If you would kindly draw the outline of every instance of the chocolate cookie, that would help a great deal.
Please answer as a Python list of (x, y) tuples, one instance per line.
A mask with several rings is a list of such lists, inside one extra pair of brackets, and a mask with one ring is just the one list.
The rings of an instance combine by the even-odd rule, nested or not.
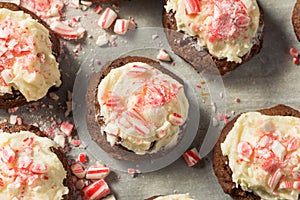
[[(72, 178), (71, 172), (69, 167), (67, 158), (66, 157), (63, 152), (63, 149), (61, 148), (50, 147), (50, 150), (57, 155), (57, 157), (61, 162), (66, 172), (66, 177), (64, 180), (63, 185), (69, 189), (69, 193), (63, 196), (63, 200), (72, 200), (72, 197), (74, 192)], [(43, 133), (41, 132), (39, 128), (31, 125), (14, 125), (7, 123), (1, 123), (0, 126), (0, 130), (7, 133), (15, 133), (23, 131), (28, 131), (37, 135), (37, 136), (44, 137), (45, 137)], [(0, 136), (1, 138), (1, 134), (0, 132)]]
[(294, 29), (294, 31), (297, 37), (298, 41), (300, 41), (300, 0), (297, 0), (294, 6), (292, 14), (292, 22)]
[[(218, 141), (215, 146), (213, 153), (213, 167), (214, 171), (219, 183), (223, 189), (225, 193), (228, 193), (233, 199), (246, 200), (257, 200), (262, 199), (255, 194), (243, 190), (239, 187), (236, 187), (236, 184), (232, 180), (232, 172), (228, 164), (229, 162), (227, 156), (223, 156), (221, 148), (221, 143), (223, 143), (227, 135), (233, 127), (240, 114), (226, 124), (222, 131)], [(287, 116), (292, 116), (300, 118), (300, 112), (290, 107), (281, 104), (274, 107), (266, 109), (259, 110), (257, 111), (265, 115), (276, 116), (274, 115)]]
[[(52, 43), (52, 54), (58, 59), (60, 52), (60, 42), (57, 36), (49, 27), (47, 23), (46, 23), (35, 14), (29, 10), (25, 8), (12, 3), (4, 2), (0, 2), (0, 9), (5, 8), (14, 11), (23, 11), (28, 14), (34, 19), (36, 20), (49, 30), (49, 36), (50, 40)], [(12, 89), (12, 94), (8, 94), (8, 93), (1, 96), (0, 97), (0, 109), (5, 109), (24, 105), (29, 103), (26, 99), (18, 90)]]
[[(242, 58), (242, 63), (238, 63), (216, 58), (210, 54), (209, 54), (207, 50), (200, 50), (197, 43), (197, 39), (193, 37), (188, 37), (182, 32), (177, 32), (177, 26), (175, 17), (175, 13), (171, 11), (168, 14), (164, 8), (163, 12), (163, 16), (162, 21), (168, 41), (173, 51), (187, 62), (191, 64), (198, 72), (207, 71), (211, 71), (212, 62), (217, 67), (221, 75), (224, 75), (225, 73), (233, 70), (242, 64), (250, 60), (254, 56), (259, 53), (262, 47), (263, 43), (263, 34), (262, 29), (264, 25), (263, 16), (263, 12), (261, 8), (260, 9), (259, 29), (254, 42), (253, 40), (254, 44), (251, 49), (249, 53), (245, 54)], [(166, 3), (169, 0), (165, 0)]]
[[(98, 86), (101, 81), (112, 69), (120, 67), (128, 63), (135, 62), (142, 62), (150, 65), (169, 75), (173, 78), (182, 83), (182, 80), (181, 80), (169, 71), (165, 69), (160, 66), (159, 62), (153, 60), (148, 58), (133, 56), (134, 57), (130, 57), (119, 58), (113, 61), (106, 64), (99, 72), (92, 75), (90, 79), (89, 84), (86, 95), (87, 113), (87, 126), (90, 134), (93, 140), (106, 152), (111, 156), (117, 159), (133, 161), (150, 159), (164, 156), (166, 154), (175, 147), (162, 149), (155, 153), (149, 154), (139, 155), (127, 149), (120, 145), (115, 145), (111, 146), (107, 140), (105, 134), (101, 134), (100, 130), (104, 123), (103, 119), (99, 116), (100, 110), (100, 106), (97, 99), (97, 92)], [(182, 133), (178, 137), (178, 142), (182, 137)]]

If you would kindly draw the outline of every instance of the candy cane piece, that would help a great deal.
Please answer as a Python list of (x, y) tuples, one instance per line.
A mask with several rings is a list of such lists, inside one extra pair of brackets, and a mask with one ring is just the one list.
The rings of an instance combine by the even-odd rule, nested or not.
[(300, 190), (300, 181), (295, 181), (293, 184), (293, 188), (299, 190)]
[(191, 167), (198, 163), (201, 159), (199, 154), (196, 148), (195, 147), (187, 151), (183, 154), (183, 158), (184, 158), (189, 167)]
[(279, 189), (289, 189), (293, 187), (293, 184), (289, 181), (287, 180), (282, 181), (279, 185)]
[(157, 137), (160, 138), (164, 137), (166, 134), (167, 128), (168, 130), (171, 126), (171, 123), (169, 121), (165, 121), (163, 125), (156, 130), (157, 134)]
[(5, 69), (1, 72), (1, 76), (4, 83), (4, 86), (7, 86), (10, 82), (12, 79), (12, 73), (11, 69)]
[(196, 14), (200, 12), (200, 5), (199, 0), (183, 0), (184, 5), (185, 7), (185, 11), (187, 15)]
[(73, 163), (71, 166), (71, 170), (74, 175), (79, 178), (84, 178), (86, 173), (86, 172), (83, 167), (79, 164), (77, 163)]
[(56, 33), (62, 37), (62, 38), (67, 39), (77, 39), (83, 36), (85, 29), (83, 28), (78, 28), (77, 30), (60, 21), (55, 21), (50, 24), (50, 28)]
[(89, 167), (86, 173), (86, 179), (103, 179), (109, 175), (110, 171), (111, 170), (107, 167), (96, 166), (93, 166)]
[(110, 107), (114, 107), (118, 106), (121, 100), (119, 96), (112, 94), (107, 98), (107, 99), (105, 103), (106, 106)]
[(268, 185), (270, 188), (270, 189), (274, 190), (277, 185), (282, 177), (283, 177), (283, 175), (279, 167), (270, 177), (268, 181)]
[(150, 130), (147, 126), (142, 117), (133, 109), (128, 109), (130, 110), (126, 111), (124, 116), (134, 127), (136, 131), (143, 135), (145, 135), (149, 134)]
[(98, 25), (102, 28), (106, 29), (109, 28), (116, 19), (117, 18), (117, 14), (111, 9), (110, 8), (106, 8), (106, 9), (100, 17), (98, 23)]
[(102, 11), (102, 7), (100, 5), (96, 6), (96, 8), (94, 10), (94, 12), (98, 14), (99, 13)]
[(31, 170), (33, 173), (42, 174), (46, 173), (48, 169), (48, 166), (46, 164), (42, 163), (33, 163), (31, 166)]
[(165, 49), (161, 49), (156, 57), (158, 60), (165, 61), (167, 62), (172, 61), (171, 57), (170, 56)]
[(84, 199), (87, 200), (94, 200), (102, 198), (110, 194), (110, 190), (106, 182), (102, 179), (99, 180), (89, 185), (83, 189), (84, 195)]
[(174, 125), (182, 125), (184, 121), (182, 116), (180, 114), (176, 113), (173, 113), (169, 115), (168, 120), (169, 121)]
[(280, 160), (283, 160), (285, 155), (286, 155), (286, 150), (285, 146), (282, 145), (279, 141), (275, 140), (272, 145), (271, 148), (272, 150), (275, 154)]
[(68, 122), (64, 121), (64, 123), (63, 121), (60, 127), (60, 130), (68, 136), (70, 136), (73, 130), (74, 125)]
[(299, 145), (299, 144), (298, 140), (294, 137), (293, 137), (289, 139), (287, 147), (287, 151), (292, 151), (298, 149)]
[(87, 157), (86, 153), (79, 153), (79, 154), (77, 158), (78, 161), (82, 163), (85, 163), (87, 161)]
[(129, 24), (129, 20), (123, 19), (117, 19), (115, 24), (114, 27), (114, 31), (116, 34), (123, 35), (127, 32)]
[(237, 148), (237, 152), (239, 153), (239, 157), (240, 156), (243, 158), (249, 159), (251, 156), (253, 152), (253, 150), (251, 146), (248, 142), (244, 142), (242, 141), (238, 143)]
[(1, 155), (1, 160), (5, 163), (11, 163), (15, 161), (16, 159), (16, 155), (13, 149), (12, 149), (10, 145), (6, 145), (3, 149)]
[(137, 65), (133, 65), (132, 67), (128, 72), (129, 75), (133, 75), (136, 76), (144, 74), (148, 69), (148, 68), (141, 66)]

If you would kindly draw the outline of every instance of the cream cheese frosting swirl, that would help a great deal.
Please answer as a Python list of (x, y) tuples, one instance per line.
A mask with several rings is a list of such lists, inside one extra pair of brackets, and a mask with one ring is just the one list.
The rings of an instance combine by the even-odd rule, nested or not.
[(223, 155), (228, 157), (230, 167), (233, 173), (232, 178), (233, 182), (244, 190), (252, 192), (264, 199), (289, 199), (297, 200), (300, 193), (300, 150), (299, 146), (300, 142), (300, 119), (295, 117), (287, 116), (271, 116), (263, 115), (257, 112), (250, 112), (241, 115), (235, 123), (233, 128), (228, 134), (225, 140), (221, 145)]
[(30, 16), (22, 11), (11, 11), (7, 9), (0, 9), (0, 88), (0, 95), (3, 95), (7, 93), (12, 93), (12, 88), (19, 91), (23, 94), (27, 101), (35, 101), (44, 97), (47, 93), (49, 88), (53, 86), (59, 86), (61, 83), (60, 78), (60, 74), (56, 60), (56, 59), (52, 53), (52, 45), (49, 36), (49, 31), (43, 25), (39, 23)]
[(250, 51), (256, 39), (256, 35), (259, 29), (259, 24), (260, 12), (256, 0), (168, 0), (165, 7), (167, 12), (176, 12), (175, 17), (178, 30), (197, 38), (199, 45), (207, 48), (210, 54), (219, 59), (224, 59), (238, 63), (242, 62), (241, 58)]
[(105, 124), (101, 132), (106, 133), (107, 139), (112, 145), (119, 144), (133, 151), (137, 154), (153, 153), (164, 147), (170, 146), (176, 143), (178, 136), (180, 126), (186, 122), (189, 104), (184, 92), (184, 88), (179, 82), (155, 68), (145, 63), (139, 62), (133, 62), (112, 70), (109, 73), (100, 83), (98, 87), (98, 100), (100, 107), (100, 115), (103, 116)]
[(28, 131), (20, 131), (22, 132), (12, 133), (1, 132), (0, 143), (0, 199), (8, 199), (37, 200), (43, 199), (44, 200), (60, 200), (64, 194), (68, 194), (68, 188), (63, 185), (63, 181), (66, 176), (66, 172), (62, 164), (55, 153), (50, 150), (50, 147), (56, 147), (56, 144), (51, 140), (45, 137), (40, 137), (33, 133)]

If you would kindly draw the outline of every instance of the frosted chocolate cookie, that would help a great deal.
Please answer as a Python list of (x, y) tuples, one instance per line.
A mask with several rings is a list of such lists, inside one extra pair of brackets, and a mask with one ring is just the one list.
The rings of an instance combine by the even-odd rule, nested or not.
[(87, 119), (88, 129), (92, 138), (97, 144), (114, 158), (126, 160), (134, 160), (149, 159), (158, 156), (162, 156), (175, 146), (182, 136), (182, 132), (180, 128), (185, 122), (187, 118), (189, 105), (185, 95), (183, 85), (176, 79), (174, 74), (162, 68), (158, 62), (144, 57), (123, 57), (115, 60), (107, 64), (102, 70), (91, 77), (86, 97), (88, 110)]
[(1, 73), (0, 86), (0, 108), (9, 108), (26, 104), (29, 102), (36, 101), (44, 97), (52, 86), (58, 87), (61, 83), (57, 60), (60, 49), (60, 44), (58, 39), (55, 35), (49, 28), (47, 24), (38, 18), (35, 14), (24, 8), (11, 3), (6, 3), (0, 2), (0, 69)]
[(0, 183), (1, 187), (0, 194), (0, 199), (26, 199), (37, 200), (41, 199), (66, 200), (72, 200), (73, 188), (71, 173), (70, 172), (67, 159), (61, 149), (56, 144), (56, 143), (46, 137), (43, 137), (43, 134), (37, 127), (24, 125), (13, 125), (5, 123), (0, 124)]
[(174, 52), (192, 65), (199, 71), (199, 66), (205, 66), (209, 59), (213, 61), (222, 75), (248, 61), (262, 49), (263, 37), (262, 31), (264, 26), (262, 10), (255, 0), (240, 0), (236, 1), (226, 0), (215, 0), (211, 1), (195, 0), (166, 0), (166, 3), (163, 15), (163, 25), (166, 29), (166, 33), (170, 46)]
[(242, 113), (231, 121), (225, 126), (215, 147), (213, 157), (213, 165), (214, 171), (223, 190), (235, 199), (291, 199), (298, 200), (300, 192), (300, 176), (299, 172), (300, 166), (299, 158), (300, 148), (300, 112), (294, 109), (284, 105), (279, 105), (274, 107), (253, 112)]

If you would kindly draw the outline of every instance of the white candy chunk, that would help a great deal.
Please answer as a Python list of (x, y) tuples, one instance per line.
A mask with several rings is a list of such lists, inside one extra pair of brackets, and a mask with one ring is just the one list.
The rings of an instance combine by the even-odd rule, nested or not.
[(265, 122), (261, 125), (261, 129), (266, 133), (270, 133), (275, 130), (274, 124), (270, 121), (267, 121)]
[(286, 150), (285, 146), (282, 145), (279, 141), (275, 140), (272, 145), (271, 148), (272, 150), (275, 154), (280, 160), (283, 160), (285, 155), (286, 155)]

